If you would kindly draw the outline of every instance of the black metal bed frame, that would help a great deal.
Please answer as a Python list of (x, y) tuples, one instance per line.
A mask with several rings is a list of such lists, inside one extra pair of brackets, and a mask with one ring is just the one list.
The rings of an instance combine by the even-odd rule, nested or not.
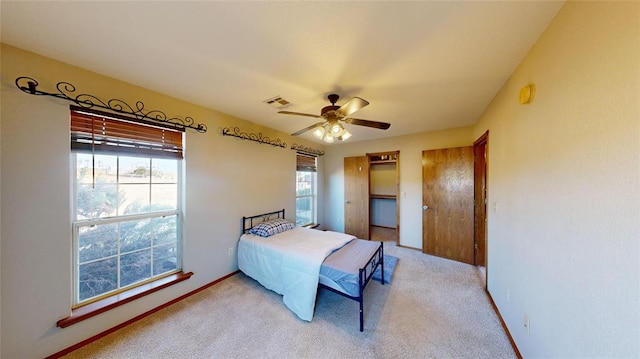
[(381, 265), (381, 284), (384, 285), (384, 277), (383, 242), (380, 242), (380, 246), (363, 267), (359, 268), (359, 295), (355, 297), (320, 283), (319, 286), (335, 293), (356, 301), (359, 302), (359, 310), (360, 332), (363, 332), (364, 314), (364, 289), (372, 277), (378, 265)]
[(285, 209), (276, 211), (247, 217), (242, 216), (242, 234), (247, 233), (249, 229), (251, 229), (254, 225), (254, 219), (261, 218), (260, 222), (255, 223), (257, 224), (266, 221), (272, 218), (273, 214), (277, 216), (274, 218), (280, 218), (285, 219)]
[[(360, 332), (363, 332), (364, 322), (364, 289), (371, 279), (377, 267), (381, 266), (381, 277), (380, 281), (383, 286), (384, 284), (384, 255), (383, 242), (381, 242), (375, 253), (371, 256), (365, 265), (359, 268), (359, 287), (358, 296), (353, 296), (320, 283), (317, 285), (332, 292), (353, 300), (359, 302), (359, 310)], [(248, 217), (242, 217), (242, 233), (247, 233), (249, 229), (254, 226), (254, 220), (260, 218), (261, 220), (257, 224), (270, 219), (275, 215), (275, 218), (285, 218), (285, 209)]]

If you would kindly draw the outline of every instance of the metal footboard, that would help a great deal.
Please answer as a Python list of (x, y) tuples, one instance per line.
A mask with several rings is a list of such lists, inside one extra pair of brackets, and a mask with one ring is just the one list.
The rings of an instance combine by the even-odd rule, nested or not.
[(359, 302), (359, 312), (360, 332), (363, 332), (364, 324), (364, 289), (371, 279), (377, 267), (380, 266), (381, 270), (381, 277), (380, 281), (383, 286), (384, 284), (384, 255), (383, 242), (380, 242), (379, 247), (369, 259), (365, 265), (359, 269), (359, 296), (352, 296), (320, 283), (319, 286), (329, 290), (335, 293)]

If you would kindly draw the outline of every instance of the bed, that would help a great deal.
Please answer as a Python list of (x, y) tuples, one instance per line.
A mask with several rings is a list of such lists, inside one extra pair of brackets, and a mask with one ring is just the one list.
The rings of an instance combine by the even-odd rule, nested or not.
[(304, 321), (312, 321), (318, 286), (359, 302), (360, 332), (364, 327), (364, 315), (363, 304), (365, 287), (371, 280), (376, 268), (380, 267), (381, 272), (380, 281), (384, 285), (383, 243), (358, 239), (343, 233), (299, 227), (285, 219), (285, 209), (242, 218), (242, 235), (238, 244), (238, 266), (241, 271), (258, 282), (266, 288), (282, 295), (284, 304)]

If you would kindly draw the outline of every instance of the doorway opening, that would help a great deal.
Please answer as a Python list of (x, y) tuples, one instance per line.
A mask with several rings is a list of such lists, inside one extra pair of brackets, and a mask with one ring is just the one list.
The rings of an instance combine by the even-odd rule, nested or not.
[(370, 232), (371, 240), (380, 241), (390, 241), (397, 244), (399, 237), (398, 229), (399, 215), (398, 195), (399, 185), (399, 151), (390, 151), (392, 152), (368, 153), (369, 165), (370, 192), (369, 196), (370, 210)]
[(358, 238), (379, 241), (399, 242), (399, 151), (388, 151), (390, 152), (368, 153), (364, 156), (344, 157), (345, 189), (345, 233), (352, 234)]

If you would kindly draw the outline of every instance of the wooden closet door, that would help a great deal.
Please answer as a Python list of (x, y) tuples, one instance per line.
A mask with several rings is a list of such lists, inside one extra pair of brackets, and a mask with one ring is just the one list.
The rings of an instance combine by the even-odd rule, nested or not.
[(364, 156), (358, 157), (348, 157), (344, 158), (345, 204), (344, 210), (345, 216), (345, 233), (351, 234), (361, 239), (369, 239), (369, 166), (368, 157)]
[(474, 156), (473, 147), (460, 147), (435, 150), (423, 151), (423, 252), (429, 254), (470, 264), (474, 264)]
[(475, 265), (480, 266), (486, 266), (486, 246), (487, 206), (486, 202), (488, 190), (487, 187), (487, 157), (488, 131), (474, 143), (474, 157), (475, 161), (474, 180), (475, 194), (474, 194), (475, 232)]

